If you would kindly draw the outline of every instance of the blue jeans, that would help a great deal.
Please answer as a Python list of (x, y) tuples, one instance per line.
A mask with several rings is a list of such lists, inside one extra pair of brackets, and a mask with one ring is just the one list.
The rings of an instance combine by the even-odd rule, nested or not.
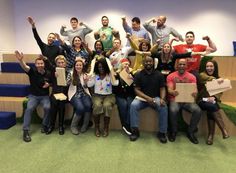
[(162, 106), (160, 106), (160, 98), (158, 97), (156, 97), (156, 106), (151, 106), (149, 103), (136, 99), (135, 98), (131, 104), (130, 111), (130, 118), (131, 128), (135, 128), (134, 127), (138, 128), (139, 124), (139, 116), (138, 111), (143, 109), (147, 107), (151, 107), (152, 108), (157, 112), (158, 112), (159, 116), (159, 130), (161, 133), (165, 133), (167, 132), (167, 128), (168, 124), (167, 125), (168, 118), (168, 114), (167, 107), (166, 105)]
[(177, 117), (180, 110), (181, 109), (183, 109), (191, 113), (192, 113), (192, 115), (189, 126), (188, 131), (189, 133), (193, 133), (197, 128), (197, 126), (200, 120), (201, 116), (201, 110), (199, 106), (195, 103), (178, 103), (171, 101), (169, 107), (169, 115), (170, 121), (172, 132), (176, 132), (175, 133), (178, 131), (177, 128), (178, 124), (177, 123), (178, 117)]
[(49, 121), (50, 105), (50, 101), (49, 96), (41, 96), (29, 95), (28, 97), (29, 99), (27, 105), (27, 107), (24, 114), (23, 130), (30, 130), (30, 126), (31, 118), (33, 112), (40, 103), (42, 105), (44, 110), (44, 114), (43, 118), (42, 125), (48, 127), (49, 125)]
[(119, 115), (122, 126), (128, 125), (129, 127), (130, 125), (130, 106), (133, 100), (133, 98), (131, 97), (124, 98), (122, 97), (116, 96), (116, 102), (118, 107)]
[(80, 97), (73, 96), (71, 100), (70, 101), (70, 102), (75, 109), (76, 114), (77, 116), (81, 116), (86, 112), (91, 112), (92, 108), (92, 103), (91, 99), (89, 95), (85, 95)]

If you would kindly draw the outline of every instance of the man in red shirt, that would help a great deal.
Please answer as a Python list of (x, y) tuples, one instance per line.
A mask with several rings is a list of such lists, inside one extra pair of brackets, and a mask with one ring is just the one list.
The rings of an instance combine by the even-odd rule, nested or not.
[[(217, 49), (215, 45), (209, 37), (210, 36), (204, 36), (202, 39), (207, 41), (208, 42), (208, 46), (200, 44), (193, 44), (195, 37), (194, 33), (192, 31), (188, 31), (185, 36), (185, 38), (186, 44), (182, 44), (174, 46), (174, 48), (175, 52), (179, 54), (189, 52), (205, 52), (205, 54), (207, 54), (215, 52)], [(187, 67), (186, 71), (193, 73), (195, 76), (197, 72), (198, 72), (200, 64), (201, 59), (201, 55), (194, 55), (191, 57), (187, 58)]]

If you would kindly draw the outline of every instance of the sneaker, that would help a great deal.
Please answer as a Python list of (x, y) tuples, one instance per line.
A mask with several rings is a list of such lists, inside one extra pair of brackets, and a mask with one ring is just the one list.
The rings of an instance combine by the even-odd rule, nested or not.
[(140, 136), (140, 134), (138, 128), (132, 128), (132, 134), (130, 136), (130, 141), (136, 141)]
[(78, 135), (79, 133), (79, 131), (77, 127), (71, 127), (71, 133), (75, 135)]
[(29, 134), (29, 131), (28, 130), (24, 130), (23, 133), (23, 140), (26, 142), (31, 142), (31, 138)]
[(130, 127), (126, 126), (122, 126), (122, 128), (126, 134), (130, 136), (132, 134), (131, 131)]
[(157, 137), (161, 143), (167, 143), (167, 139), (165, 133), (158, 132)]
[(55, 127), (51, 126), (47, 129), (46, 135), (51, 134), (53, 132), (54, 128)]

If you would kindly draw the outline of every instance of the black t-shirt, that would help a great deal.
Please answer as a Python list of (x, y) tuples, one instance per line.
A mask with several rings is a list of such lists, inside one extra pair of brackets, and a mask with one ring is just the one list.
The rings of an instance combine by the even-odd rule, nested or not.
[(27, 74), (27, 72), (25, 73), (29, 76), (30, 84), (30, 92), (32, 95), (39, 96), (44, 96), (49, 95), (49, 87), (47, 88), (42, 88), (45, 83), (46, 82), (50, 83), (50, 73), (47, 71), (46, 70), (44, 74), (39, 73), (35, 68), (30, 68), (30, 69)]
[(150, 74), (147, 73), (145, 69), (137, 73), (136, 74), (134, 78), (134, 85), (135, 87), (139, 87), (143, 93), (151, 97), (160, 97), (160, 88), (165, 87), (165, 82), (164, 77), (160, 72), (156, 70), (154, 71)]

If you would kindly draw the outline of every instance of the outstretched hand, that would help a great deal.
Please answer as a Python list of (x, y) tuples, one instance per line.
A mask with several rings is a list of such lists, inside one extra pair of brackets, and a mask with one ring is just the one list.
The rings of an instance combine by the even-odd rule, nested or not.
[(21, 52), (20, 54), (20, 52), (16, 50), (15, 53), (16, 57), (19, 61), (23, 60), (23, 53)]
[(35, 22), (31, 16), (28, 16), (27, 19), (28, 21), (32, 26), (35, 25)]

